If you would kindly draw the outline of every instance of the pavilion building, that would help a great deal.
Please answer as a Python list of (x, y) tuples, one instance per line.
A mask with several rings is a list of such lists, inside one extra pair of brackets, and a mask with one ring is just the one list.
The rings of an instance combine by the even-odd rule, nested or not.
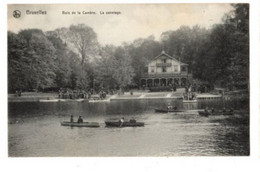
[(144, 88), (152, 90), (164, 90), (171, 89), (173, 86), (178, 87), (186, 87), (189, 82), (189, 81), (192, 77), (192, 75), (188, 73), (188, 64), (184, 63), (181, 62), (177, 56), (171, 56), (166, 53), (163, 50), (159, 55), (154, 58), (146, 67), (146, 72), (142, 74), (142, 75), (140, 79), (140, 88)]

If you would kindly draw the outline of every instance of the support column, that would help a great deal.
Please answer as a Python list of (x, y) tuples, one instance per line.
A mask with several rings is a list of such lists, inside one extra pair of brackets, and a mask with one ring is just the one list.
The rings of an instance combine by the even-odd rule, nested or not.
[(152, 87), (154, 87), (154, 79), (152, 79)]

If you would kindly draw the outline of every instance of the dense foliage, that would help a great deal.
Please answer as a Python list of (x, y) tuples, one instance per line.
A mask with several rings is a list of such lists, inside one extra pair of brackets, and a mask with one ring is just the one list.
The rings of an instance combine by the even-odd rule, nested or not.
[(163, 50), (170, 55), (177, 55), (181, 61), (189, 64), (189, 70), (196, 79), (227, 88), (232, 89), (248, 88), (249, 82), (249, 8), (248, 4), (232, 4), (234, 10), (229, 13), (224, 15), (222, 24), (217, 24), (208, 29), (202, 28), (198, 26), (189, 27), (183, 26), (176, 30), (162, 32), (160, 41), (156, 41), (153, 36), (143, 39), (139, 38), (128, 44), (125, 43), (118, 47), (111, 45), (102, 46), (98, 43), (96, 34), (92, 28), (84, 24), (72, 25), (67, 28), (60, 28), (53, 31), (44, 32), (38, 29), (32, 29), (22, 30), (18, 33), (8, 32), (8, 84), (9, 92), (13, 92), (17, 90), (39, 90), (58, 89), (64, 87), (75, 89), (88, 89), (92, 88), (97, 89), (103, 88), (107, 89), (121, 89), (138, 86), (139, 79), (149, 61), (156, 56)]

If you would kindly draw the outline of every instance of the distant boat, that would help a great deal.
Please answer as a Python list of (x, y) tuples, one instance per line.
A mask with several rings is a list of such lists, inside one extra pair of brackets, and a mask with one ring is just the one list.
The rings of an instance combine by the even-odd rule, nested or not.
[(208, 112), (202, 111), (198, 111), (199, 115), (207, 117), (211, 114)]
[(187, 92), (189, 93), (184, 93), (183, 98), (183, 103), (197, 103), (196, 94), (192, 92)]
[(155, 112), (159, 113), (163, 113), (176, 112), (183, 112), (186, 110), (181, 110), (167, 109), (155, 109)]
[(207, 116), (220, 115), (232, 115), (235, 113), (233, 111), (229, 110), (225, 111), (219, 111), (213, 112), (205, 111), (207, 112), (203, 111), (198, 111), (199, 115), (203, 116)]
[(114, 121), (110, 120), (112, 121), (105, 121), (106, 127), (142, 127), (144, 126), (144, 122), (137, 122), (134, 120), (126, 121), (122, 123), (122, 126), (121, 123), (118, 119), (118, 121), (112, 120)]
[(90, 127), (95, 128), (100, 127), (99, 123), (95, 122), (85, 122), (81, 123), (73, 122), (68, 122), (65, 121), (61, 122), (61, 125), (64, 126), (79, 127)]

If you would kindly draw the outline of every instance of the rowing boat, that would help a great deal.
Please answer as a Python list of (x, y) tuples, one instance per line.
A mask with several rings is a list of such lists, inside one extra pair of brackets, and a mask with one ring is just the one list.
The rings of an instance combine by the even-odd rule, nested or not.
[(73, 122), (68, 122), (65, 121), (61, 122), (61, 125), (64, 126), (79, 127), (91, 127), (95, 128), (100, 127), (99, 123), (95, 122), (85, 122), (81, 123)]
[(155, 112), (160, 113), (169, 113), (180, 112), (184, 112), (184, 110), (180, 110), (168, 109), (155, 109)]
[(226, 112), (220, 111), (212, 112), (198, 111), (199, 115), (203, 116), (207, 116), (205, 117), (209, 116), (213, 115), (211, 116), (216, 115), (233, 115), (233, 111), (224, 111)]
[(130, 121), (126, 121), (122, 123), (119, 121), (105, 121), (106, 127), (142, 127), (144, 126), (144, 122), (139, 122), (133, 121), (133, 123), (130, 119)]

